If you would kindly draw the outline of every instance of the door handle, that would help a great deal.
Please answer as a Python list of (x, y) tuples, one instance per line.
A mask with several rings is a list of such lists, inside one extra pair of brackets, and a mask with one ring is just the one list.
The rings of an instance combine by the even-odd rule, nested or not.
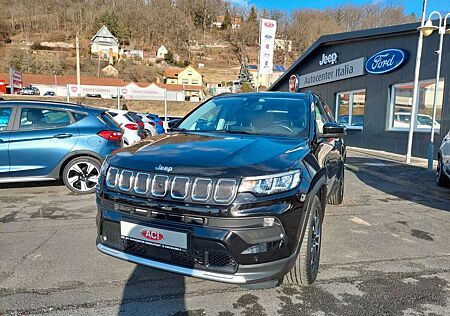
[(54, 138), (62, 139), (67, 138), (69, 138), (73, 136), (72, 134), (66, 133), (61, 133), (63, 134), (58, 134), (54, 135)]

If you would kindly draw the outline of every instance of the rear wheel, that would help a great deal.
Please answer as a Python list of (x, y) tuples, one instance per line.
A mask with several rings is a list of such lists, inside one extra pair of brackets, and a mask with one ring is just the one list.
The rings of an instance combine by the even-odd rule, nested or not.
[(320, 256), (322, 225), (322, 208), (319, 197), (316, 195), (313, 199), (309, 213), (306, 228), (298, 256), (294, 265), (290, 271), (286, 274), (285, 279), (288, 283), (292, 283), (304, 286), (311, 285), (316, 279), (318, 272)]
[(450, 180), (445, 174), (443, 170), (444, 166), (443, 164), (442, 157), (439, 156), (438, 161), (436, 176), (436, 181), (439, 186), (447, 187), (450, 186)]
[(100, 174), (100, 162), (96, 159), (87, 156), (83, 156), (74, 159), (67, 164), (63, 171), (63, 179), (64, 183), (69, 190), (78, 194), (86, 194), (93, 193), (98, 182), (98, 178)]
[(151, 130), (145, 129), (145, 131), (148, 137), (149, 136), (153, 136), (153, 134)]
[(328, 198), (328, 203), (332, 205), (339, 205), (343, 203), (344, 197), (344, 188), (345, 184), (344, 179), (345, 170), (344, 172), (344, 167), (342, 164), (341, 171), (341, 172), (339, 180), (337, 184), (337, 186)]

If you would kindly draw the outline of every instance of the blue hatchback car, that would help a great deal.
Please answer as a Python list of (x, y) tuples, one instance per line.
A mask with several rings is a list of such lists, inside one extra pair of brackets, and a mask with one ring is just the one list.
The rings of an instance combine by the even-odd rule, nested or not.
[(62, 179), (67, 187), (72, 191), (79, 194), (91, 193), (95, 191), (102, 162), (107, 155), (122, 147), (122, 133), (119, 127), (105, 110), (76, 104), (58, 102), (10, 100), (0, 102), (0, 183), (36, 181)]

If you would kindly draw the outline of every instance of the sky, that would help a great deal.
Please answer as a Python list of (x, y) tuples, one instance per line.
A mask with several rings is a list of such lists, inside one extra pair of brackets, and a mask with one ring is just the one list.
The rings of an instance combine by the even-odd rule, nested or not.
[[(423, 0), (344, 0), (231, 0), (231, 2), (246, 5), (254, 5), (259, 8), (268, 8), (286, 10), (290, 11), (291, 10), (305, 8), (322, 9), (328, 7), (334, 7), (346, 4), (385, 3), (383, 4), (399, 4), (404, 6), (406, 14), (414, 13), (418, 16), (421, 16), (422, 12), (422, 6)], [(434, 10), (438, 10), (445, 13), (450, 12), (450, 0), (427, 0), (427, 13), (430, 13)]]

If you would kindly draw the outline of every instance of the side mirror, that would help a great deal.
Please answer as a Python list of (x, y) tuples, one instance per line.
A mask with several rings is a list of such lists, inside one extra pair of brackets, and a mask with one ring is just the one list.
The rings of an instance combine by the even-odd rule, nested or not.
[(346, 129), (345, 127), (335, 122), (328, 122), (324, 124), (323, 129), (323, 133), (318, 135), (318, 137), (325, 138), (337, 138), (345, 136), (347, 134)]

